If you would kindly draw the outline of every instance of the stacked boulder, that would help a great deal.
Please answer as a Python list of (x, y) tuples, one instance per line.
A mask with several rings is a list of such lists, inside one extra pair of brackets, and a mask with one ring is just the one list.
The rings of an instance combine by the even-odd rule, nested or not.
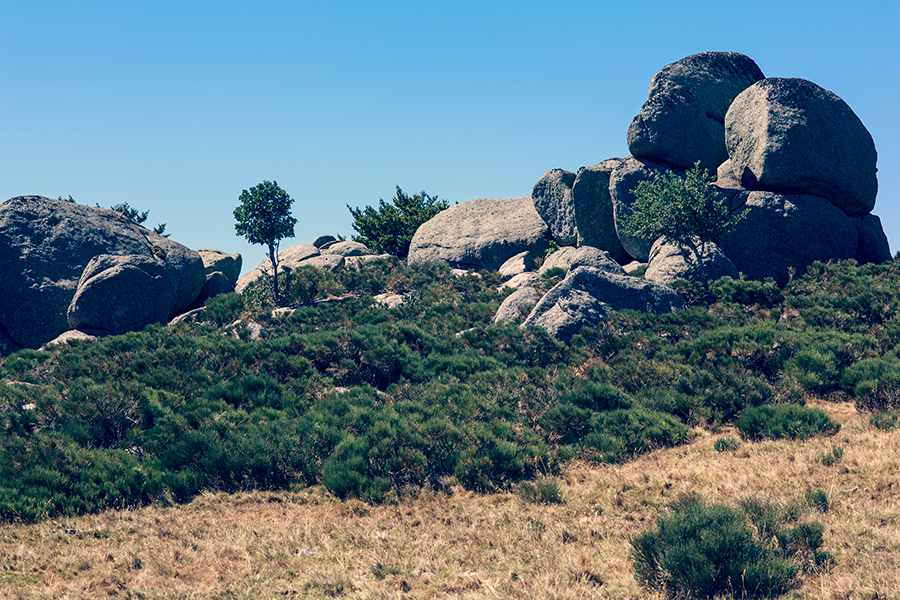
[[(622, 234), (619, 222), (636, 201), (633, 191), (642, 181), (652, 182), (664, 170), (682, 174), (697, 164), (717, 177), (712, 188), (732, 211), (745, 214), (729, 235), (708, 249), (709, 275), (772, 279), (781, 285), (816, 261), (854, 259), (861, 263), (889, 261), (892, 255), (879, 219), (873, 213), (877, 191), (877, 155), (871, 135), (846, 103), (835, 94), (803, 79), (766, 78), (753, 59), (735, 52), (703, 52), (667, 65), (651, 78), (648, 99), (627, 128), (628, 157), (610, 159), (574, 172), (554, 168), (536, 182), (530, 200), (539, 220), (533, 220), (524, 198), (513, 201), (472, 200), (440, 214), (417, 231), (409, 262), (432, 260), (472, 268), (495, 269), (521, 252), (533, 259), (552, 241), (558, 245), (596, 248), (618, 264), (646, 263), (645, 279), (666, 284), (695, 275), (685, 250), (662, 239), (642, 239)], [(585, 308), (595, 301), (612, 306), (610, 294), (624, 293), (625, 285), (613, 293), (603, 286), (583, 284), (584, 272), (575, 277), (572, 268), (568, 275), (581, 291), (568, 297), (581, 297)], [(528, 211), (532, 218), (527, 237), (509, 227)], [(524, 310), (520, 305), (500, 320), (521, 319)], [(581, 311), (599, 316), (606, 311), (595, 306)], [(534, 297), (534, 291), (517, 294), (517, 301)], [(526, 280), (518, 272), (511, 288)], [(678, 304), (660, 302), (651, 311)], [(595, 316), (586, 316), (583, 324), (596, 323)], [(526, 326), (537, 323), (537, 318), (526, 317)], [(480, 206), (493, 202), (485, 213)]]
[[(114, 210), (85, 206), (38, 196), (21, 196), (0, 204), (0, 278), (5, 283), (0, 302), (0, 355), (24, 348), (37, 348), (54, 340), (132, 331), (153, 323), (164, 323), (188, 309), (198, 298), (209, 282), (205, 260), (199, 253), (148, 230)], [(232, 255), (226, 260), (219, 261), (215, 271), (227, 281), (214, 284), (222, 288), (232, 286), (240, 269), (240, 255)]]

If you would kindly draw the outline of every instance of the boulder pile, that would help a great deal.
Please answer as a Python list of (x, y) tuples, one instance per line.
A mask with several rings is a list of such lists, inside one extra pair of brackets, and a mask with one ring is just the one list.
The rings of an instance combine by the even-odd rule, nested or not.
[(732, 211), (746, 213), (728, 236), (709, 249), (710, 274), (759, 279), (773, 278), (780, 286), (815, 261), (854, 259), (861, 263), (889, 261), (892, 253), (878, 217), (872, 214), (877, 193), (877, 154), (871, 134), (841, 97), (807, 80), (787, 78), (767, 78), (752, 59), (736, 52), (706, 52), (686, 57), (661, 69), (651, 78), (648, 99), (627, 128), (626, 138), (631, 156), (610, 159), (572, 171), (557, 168), (547, 171), (534, 185), (531, 197), (511, 200), (473, 200), (444, 211), (418, 230), (410, 250), (409, 262), (440, 261), (455, 267), (510, 271), (511, 286), (521, 290), (535, 284), (523, 276), (521, 265), (540, 260), (550, 243), (602, 251), (611, 262), (634, 269), (634, 261), (646, 264), (645, 281), (633, 280), (603, 266), (573, 264), (566, 278), (537, 302), (527, 318), (523, 302), (535, 299), (535, 289), (509, 297), (516, 306), (500, 309), (499, 321), (524, 321), (523, 327), (541, 325), (563, 340), (582, 325), (593, 325), (615, 307), (641, 307), (654, 312), (676, 309), (680, 303), (660, 289), (634, 290), (635, 285), (659, 286), (694, 276), (684, 250), (661, 239), (641, 239), (621, 234), (617, 217), (628, 212), (635, 199), (633, 192), (641, 181), (653, 181), (661, 171), (683, 174), (697, 163), (717, 177), (712, 188)]
[(241, 268), (241, 255), (228, 255), (214, 251), (197, 252), (148, 230), (116, 211), (37, 196), (20, 196), (0, 204), (0, 278), (3, 282), (3, 293), (0, 297), (0, 355), (24, 348), (37, 348), (58, 338), (66, 339), (132, 331), (153, 323), (164, 323), (214, 294), (233, 288)]

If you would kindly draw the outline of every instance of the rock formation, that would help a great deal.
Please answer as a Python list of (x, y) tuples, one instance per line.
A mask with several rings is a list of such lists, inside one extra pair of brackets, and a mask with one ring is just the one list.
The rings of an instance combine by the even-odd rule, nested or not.
[[(80, 205), (37, 196), (20, 196), (0, 204), (0, 276), (5, 284), (0, 305), (0, 351), (7, 352), (23, 347), (37, 348), (73, 328), (70, 322), (103, 328), (86, 315), (103, 311), (88, 300), (114, 293), (130, 297), (124, 305), (116, 307), (117, 318), (140, 328), (150, 322), (165, 321), (186, 309), (198, 295), (205, 281), (204, 266), (198, 253), (144, 228), (116, 211)], [(136, 290), (125, 292), (129, 285), (141, 286)], [(143, 296), (138, 303), (135, 296)]]
[[(835, 94), (803, 79), (767, 79), (751, 58), (734, 52), (703, 52), (669, 64), (651, 78), (648, 99), (625, 132), (631, 156), (606, 160), (575, 172), (557, 168), (546, 171), (533, 188), (530, 211), (524, 205), (528, 199), (512, 201), (470, 201), (445, 211), (420, 228), (410, 262), (437, 260), (462, 268), (505, 269), (511, 287), (523, 286), (511, 302), (530, 301), (534, 293), (520, 258), (504, 266), (505, 260), (527, 250), (533, 255), (552, 240), (559, 246), (576, 245), (596, 257), (602, 250), (611, 262), (647, 264), (644, 278), (664, 283), (697, 276), (686, 260), (685, 250), (654, 239), (640, 239), (623, 235), (617, 223), (632, 209), (635, 187), (666, 170), (683, 173), (697, 163), (718, 178), (713, 187), (731, 211), (746, 212), (733, 231), (709, 251), (709, 276), (738, 275), (753, 279), (773, 278), (782, 285), (793, 273), (800, 274), (814, 261), (854, 259), (861, 263), (890, 261), (891, 255), (879, 218), (872, 214), (877, 193), (876, 150), (871, 136), (849, 106)], [(594, 273), (565, 260), (571, 249), (548, 257), (544, 271), (557, 264), (570, 270), (564, 285), (540, 300), (524, 326), (543, 326), (562, 339), (614, 309), (608, 278), (617, 280), (625, 274), (604, 275), (602, 286)], [(678, 306), (676, 302), (664, 301), (647, 310), (665, 310)], [(502, 322), (516, 318), (518, 306), (498, 317)], [(616, 294), (642, 280), (632, 278)], [(672, 290), (652, 288), (664, 298)]]
[(455, 205), (441, 212), (418, 229), (412, 240), (408, 257), (409, 264), (428, 262), (442, 262), (454, 268), (496, 270), (510, 258), (522, 252), (543, 255), (550, 243), (550, 230), (536, 210), (531, 196), (511, 199), (477, 199)]

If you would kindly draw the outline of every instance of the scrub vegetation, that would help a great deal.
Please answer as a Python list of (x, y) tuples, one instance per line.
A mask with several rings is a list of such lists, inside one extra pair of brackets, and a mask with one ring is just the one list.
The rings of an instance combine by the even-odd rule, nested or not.
[[(443, 266), (410, 267), (394, 259), (332, 274), (303, 270), (282, 274), (280, 300), (295, 309), (273, 313), (264, 279), (242, 295), (220, 295), (207, 306), (208, 323), (179, 325), (12, 354), (0, 363), (0, 517), (5, 523), (0, 543), (12, 553), (0, 582), (0, 595), (31, 598), (30, 589), (52, 597), (91, 569), (112, 589), (139, 590), (155, 576), (195, 576), (200, 590), (217, 577), (199, 556), (215, 551), (218, 565), (243, 564), (219, 575), (243, 591), (221, 597), (273, 597), (286, 591), (308, 596), (457, 595), (528, 597), (533, 584), (546, 595), (616, 597), (660, 594), (708, 597), (629, 559), (636, 540), (647, 556), (667, 557), (668, 531), (713, 523), (746, 542), (752, 566), (769, 557), (782, 573), (768, 592), (740, 588), (732, 572), (710, 595), (798, 594), (831, 572), (846, 573), (868, 551), (873, 569), (884, 548), (900, 548), (894, 507), (875, 500), (892, 498), (897, 473), (874, 463), (896, 457), (900, 327), (900, 266), (817, 263), (782, 290), (770, 283), (723, 279), (712, 284), (713, 304), (659, 316), (620, 312), (562, 345), (542, 332), (489, 324), (507, 290), (491, 272), (456, 276)], [(40, 535), (65, 556), (61, 544), (106, 549), (109, 558), (48, 556), (14, 542)], [(170, 530), (183, 562), (141, 543), (117, 519), (135, 519), (144, 540)], [(869, 589), (885, 598), (900, 593), (895, 580), (856, 574), (858, 587), (845, 580), (834, 589)], [(246, 514), (243, 498), (264, 515), (280, 511), (292, 533)], [(227, 519), (275, 536), (261, 545), (241, 537)], [(357, 554), (336, 528), (349, 517), (366, 553)], [(381, 293), (405, 294), (405, 304), (388, 311), (372, 298)], [(428, 553), (396, 538), (400, 532), (430, 539)], [(217, 542), (196, 528), (194, 511), (212, 525)], [(472, 535), (467, 552), (446, 537)], [(132, 597), (175, 597), (162, 587)], [(858, 499), (865, 512), (854, 522), (847, 510)], [(847, 538), (851, 529), (869, 540)]]

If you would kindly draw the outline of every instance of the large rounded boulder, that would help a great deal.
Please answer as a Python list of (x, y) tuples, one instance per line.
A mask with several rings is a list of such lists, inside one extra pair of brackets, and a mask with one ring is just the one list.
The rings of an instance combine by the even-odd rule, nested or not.
[(36, 348), (54, 339), (69, 329), (68, 311), (86, 267), (96, 257), (103, 255), (140, 257), (159, 266), (157, 273), (166, 280), (167, 292), (158, 298), (165, 316), (174, 316), (186, 309), (198, 295), (205, 281), (203, 262), (196, 252), (148, 230), (114, 210), (86, 206), (38, 196), (23, 196), (11, 199), (0, 205), (0, 276), (4, 289), (0, 302), (0, 325), (6, 336), (21, 347)]
[(408, 256), (408, 264), (418, 264), (428, 262), (445, 263), (454, 268), (497, 271), (509, 258), (525, 251), (533, 255), (542, 255), (550, 245), (550, 232), (547, 225), (536, 211), (531, 196), (511, 199), (475, 199), (455, 205), (443, 211), (418, 228), (412, 240)]
[(628, 127), (627, 142), (632, 156), (662, 162), (680, 170), (687, 170), (699, 161), (702, 167), (713, 173), (728, 157), (725, 144), (724, 121), (730, 104), (741, 92), (765, 76), (754, 61), (745, 55), (733, 52), (706, 52), (690, 56), (666, 66), (654, 75), (651, 81), (648, 100)]
[(873, 139), (858, 117), (842, 99), (835, 94), (807, 80), (792, 78), (772, 78), (759, 81), (742, 92), (729, 107), (725, 122), (725, 139), (733, 173), (746, 189), (772, 191), (785, 194), (809, 194), (825, 198), (848, 215), (856, 217), (869, 213), (874, 208), (877, 191), (877, 154)]
[(745, 199), (742, 209), (746, 209), (746, 214), (720, 244), (721, 249), (739, 271), (748, 279), (761, 280), (771, 277), (780, 285), (786, 284), (792, 271), (800, 276), (812, 262), (856, 258), (859, 247), (859, 234), (854, 221), (822, 197), (807, 195), (781, 195), (771, 192), (754, 191), (739, 194)]

